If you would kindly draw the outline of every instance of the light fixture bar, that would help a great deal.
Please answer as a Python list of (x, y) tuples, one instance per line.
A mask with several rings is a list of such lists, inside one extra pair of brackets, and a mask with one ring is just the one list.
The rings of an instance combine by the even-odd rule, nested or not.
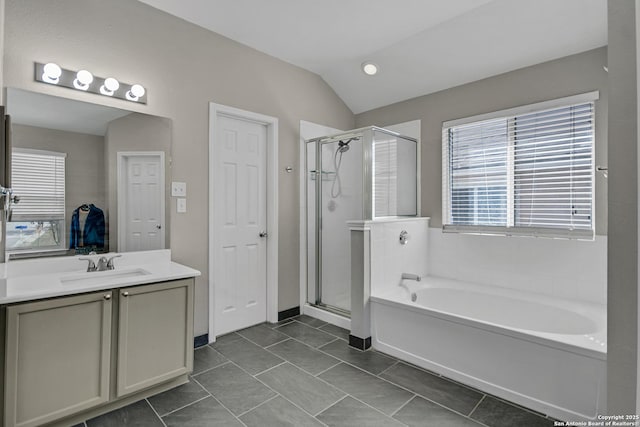
[(83, 70), (75, 71), (62, 68), (52, 63), (43, 64), (35, 62), (35, 80), (47, 84), (64, 87), (80, 91), (92, 93), (142, 104), (147, 104), (147, 96), (145, 88), (139, 84), (130, 84), (119, 81), (112, 77), (103, 78), (93, 75), (88, 70)]

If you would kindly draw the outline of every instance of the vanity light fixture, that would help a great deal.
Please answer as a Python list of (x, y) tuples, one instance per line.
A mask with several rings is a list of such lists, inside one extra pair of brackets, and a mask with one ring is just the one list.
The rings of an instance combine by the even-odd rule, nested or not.
[(377, 74), (378, 70), (378, 66), (372, 62), (368, 61), (364, 62), (363, 62), (361, 66), (364, 73), (370, 76)]
[(60, 66), (52, 62), (44, 64), (35, 62), (35, 80), (43, 83), (60, 86), (81, 91), (120, 99), (143, 104), (147, 104), (147, 93), (145, 87), (139, 84), (130, 84), (121, 82), (113, 77), (104, 78), (96, 76), (85, 68), (78, 71), (61, 68)]
[(146, 93), (145, 89), (142, 85), (136, 84), (134, 84), (129, 91), (127, 91), (126, 95), (125, 95), (127, 99), (132, 101), (136, 101)]
[(76, 73), (76, 77), (73, 82), (74, 87), (79, 90), (86, 91), (89, 87), (89, 85), (94, 81), (93, 75), (89, 71), (85, 70), (81, 70)]
[(62, 73), (62, 69), (57, 64), (53, 63), (48, 63), (43, 66), (41, 76), (42, 80), (48, 83), (54, 84), (58, 84), (59, 80)]
[(107, 96), (113, 96), (115, 92), (119, 89), (120, 85), (120, 84), (117, 79), (110, 77), (105, 79), (103, 84), (100, 88), (100, 93)]

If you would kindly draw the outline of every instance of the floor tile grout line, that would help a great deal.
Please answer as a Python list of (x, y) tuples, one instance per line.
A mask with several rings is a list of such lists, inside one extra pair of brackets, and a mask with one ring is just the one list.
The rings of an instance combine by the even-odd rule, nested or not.
[[(327, 324), (322, 327), (318, 328), (317, 329), (323, 332), (331, 335), (344, 341), (348, 341), (348, 339), (343, 338), (343, 337), (336, 334), (328, 331), (322, 328), (325, 326), (330, 325), (332, 324)], [(337, 325), (332, 325), (335, 326)]]
[(264, 346), (261, 348), (267, 349), (267, 348), (275, 346), (284, 342), (290, 339), (290, 337), (286, 335), (285, 334), (285, 338), (279, 341), (272, 344), (266, 345), (268, 346)]
[(488, 398), (492, 398), (517, 409), (538, 416), (542, 418), (547, 418), (551, 419), (549, 415), (541, 413), (529, 408), (527, 408), (516, 403), (504, 399), (498, 396), (493, 395), (489, 393), (484, 393)]
[(474, 412), (480, 405), (484, 400), (486, 396), (484, 393), (481, 398), (469, 413), (467, 416), (470, 418), (471, 418), (471, 416)]
[(225, 405), (210, 392), (198, 381), (194, 377), (194, 381), (196, 381), (202, 388), (206, 390), (213, 399), (217, 402), (232, 416), (239, 422), (244, 426), (247, 427), (245, 423), (241, 420)]
[(263, 402), (259, 404), (254, 407), (247, 410), (237, 415), (238, 418), (258, 408), (275, 399), (281, 395), (277, 393), (277, 394), (269, 398)]
[[(266, 351), (275, 356), (283, 360), (283, 362), (264, 371), (254, 375), (246, 371), (249, 375), (256, 376), (261, 374), (269, 370), (281, 365), (286, 362), (290, 363), (290, 364), (314, 377), (317, 376), (312, 373), (297, 365), (291, 361), (277, 354), (270, 349), (271, 345), (267, 347), (261, 347)], [(283, 340), (282, 342), (290, 340), (296, 341), (301, 344), (305, 345), (311, 349), (311, 351), (316, 350), (320, 351), (316, 348), (312, 347), (307, 344), (292, 337), (288, 336), (287, 340)], [(339, 362), (332, 366), (335, 366), (341, 362), (338, 358), (328, 355)], [(325, 355), (327, 353), (322, 353)]]
[[(465, 418), (470, 418), (466, 415), (456, 410), (434, 400), (422, 394), (416, 392), (406, 387), (383, 378), (377, 377), (408, 392), (415, 394), (416, 396), (428, 401), (449, 411), (459, 415)], [(474, 421), (478, 422), (475, 419)]]
[(238, 332), (237, 333), (238, 335), (253, 344), (258, 346), (259, 347), (264, 349), (273, 345), (276, 345), (282, 342), (287, 340), (289, 337), (288, 335), (281, 333), (283, 332), (277, 332), (281, 334), (285, 337), (285, 338), (275, 343), (264, 346), (243, 335)]
[[(213, 396), (205, 389), (203, 389), (207, 394), (207, 395), (187, 404), (182, 406), (167, 413), (161, 416), (161, 418), (174, 414), (174, 413), (193, 405), (206, 399)], [(200, 385), (199, 382), (198, 385)]]
[(386, 368), (382, 371), (377, 374), (374, 375), (376, 376), (380, 376), (386, 372), (390, 369), (397, 365), (399, 362), (397, 359), (393, 364)]
[(391, 414), (389, 416), (393, 418), (393, 417), (418, 396), (416, 393), (412, 393), (414, 394), (404, 403)]
[[(329, 409), (340, 402), (348, 397), (352, 398), (353, 399), (380, 414), (382, 414), (383, 417), (387, 418), (391, 418), (391, 416), (386, 414), (381, 410), (376, 408), (353, 395), (345, 392), (342, 390), (336, 387), (339, 390), (345, 393), (345, 396), (336, 402), (317, 414), (316, 413), (316, 417), (322, 413), (323, 412)], [(398, 421), (402, 424), (405, 424), (399, 421), (394, 419), (394, 421)], [(332, 384), (326, 383), (330, 385)]]
[[(431, 371), (405, 363), (401, 360), (389, 355), (387, 355), (376, 350), (377, 353), (382, 355), (395, 361), (393, 364), (378, 374), (375, 374), (329, 353), (320, 348), (336, 341), (334, 340), (319, 347), (315, 348), (310, 346), (306, 343), (294, 337), (290, 337), (290, 338), (319, 351), (327, 355), (335, 358), (346, 364), (391, 384), (427, 400), (445, 409), (453, 412), (463, 417), (470, 419), (468, 416), (454, 409), (437, 402), (423, 395), (419, 394), (388, 379), (380, 377), (380, 375), (392, 367), (401, 363), (407, 366), (418, 370), (450, 382), (457, 384), (458, 383)], [(482, 400), (485, 394), (476, 389), (470, 387), (460, 383), (459, 385), (483, 395)], [(290, 362), (289, 363), (304, 371), (305, 370)]]
[[(250, 376), (278, 395), (299, 409), (313, 418), (315, 418), (315, 416), (283, 395), (281, 394), (259, 378), (251, 374), (240, 366), (235, 363), (231, 361), (233, 364), (248, 375)], [(287, 364), (291, 362), (286, 361)], [(294, 367), (296, 365), (290, 364)]]
[[(314, 377), (336, 366), (341, 363), (345, 363), (344, 361), (319, 349), (318, 347), (314, 347), (294, 337), (288, 336), (288, 339), (283, 341), (291, 340), (303, 345), (307, 347), (312, 351), (317, 351), (323, 355), (327, 356), (338, 361), (337, 363), (321, 372), (317, 374), (312, 373), (299, 366), (288, 359), (286, 359), (282, 356), (277, 354), (270, 349), (271, 345), (267, 347), (261, 347), (265, 350), (289, 363), (299, 369), (305, 372)], [(332, 342), (336, 341), (335, 339), (327, 343), (322, 346), (327, 345)], [(275, 368), (275, 366), (269, 369)]]
[[(402, 360), (374, 349), (374, 351), (381, 355), (395, 360), (393, 364), (379, 373), (375, 374), (329, 353), (320, 348), (337, 341), (335, 339), (318, 347), (311, 347), (327, 355), (335, 358), (348, 365), (356, 368), (364, 372), (380, 379), (390, 384), (405, 390), (417, 396), (432, 402), (446, 409), (480, 424), (480, 422), (470, 417), (487, 395), (487, 394), (478, 389), (452, 379), (433, 371), (421, 367)], [(389, 380), (379, 376), (400, 363), (423, 372), (478, 393), (482, 395), (480, 399), (469, 415), (465, 415), (460, 412), (441, 404)], [(510, 406), (541, 417), (550, 419), (547, 414), (543, 414), (515, 404), (495, 396), (495, 398)], [(291, 323), (294, 321), (316, 329), (324, 333), (334, 336), (343, 341), (341, 338), (327, 331), (322, 330), (323, 326), (332, 325), (328, 322), (323, 325), (318, 327), (314, 327), (298, 320), (293, 319)], [(298, 341), (310, 347), (309, 344), (290, 336), (291, 339)], [(337, 364), (316, 375), (316, 377), (338, 365)], [(408, 400), (405, 405), (414, 398)]]
[(218, 368), (231, 362), (228, 358), (226, 361), (220, 364), (206, 369), (195, 374), (192, 374), (190, 375), (192, 378), (203, 374), (208, 372), (214, 369)]
[[(348, 396), (376, 411), (382, 414), (386, 417), (390, 417), (381, 410), (376, 408), (360, 399), (353, 395), (330, 383), (322, 378), (318, 377), (315, 377), (318, 379), (323, 382), (329, 386), (334, 388), (339, 391), (345, 393), (347, 397)], [(339, 399), (341, 400), (345, 399), (343, 398), (344, 399)]]
[(162, 418), (153, 406), (149, 401), (148, 398), (143, 399), (152, 410), (158, 419), (159, 419), (163, 426), (167, 427), (166, 424)]
[[(297, 404), (281, 394), (276, 390), (275, 390), (266, 383), (259, 378), (257, 376), (253, 375), (241, 366), (236, 363), (232, 360), (229, 360), (229, 362), (248, 375), (275, 393), (276, 393), (276, 396), (280, 396), (288, 402), (308, 415), (313, 418), (317, 421), (326, 426), (326, 424), (317, 419), (315, 416)], [(291, 365), (312, 376), (312, 375), (301, 368), (288, 361), (283, 362), (285, 363), (280, 363), (278, 366), (288, 363)], [(212, 397), (217, 401), (228, 411), (235, 416), (229, 409), (225, 406), (212, 394)], [(347, 394), (339, 400), (343, 399), (347, 396), (349, 396), (348, 392)], [(304, 343), (301, 343), (308, 346), (314, 348)], [(342, 392), (342, 390), (335, 388), (338, 390)], [(291, 337), (292, 340), (296, 338)], [(201, 383), (200, 386), (204, 388)], [(245, 426), (247, 424), (241, 423)]]
[[(288, 334), (285, 332), (280, 332), (283, 334), (288, 336), (289, 338), (294, 339), (300, 342), (303, 342), (304, 344), (316, 349), (323, 346), (327, 345), (338, 340), (345, 341), (334, 335), (316, 328), (311, 327), (301, 322), (296, 322), (300, 324), (308, 327), (329, 336), (332, 340), (325, 343), (320, 344), (318, 347), (314, 347), (307, 343), (299, 339), (298, 338)], [(292, 321), (288, 324), (293, 323)]]
[(337, 359), (338, 361), (339, 362), (322, 371), (312, 376), (317, 377), (320, 375), (325, 373), (341, 364), (345, 363), (339, 359)]
[(286, 363), (290, 363), (288, 361), (283, 359), (284, 360), (280, 363), (276, 365), (262, 371), (255, 374), (249, 374), (251, 375), (255, 377), (256, 377), (272, 370), (279, 367)]
[(342, 401), (348, 397), (352, 397), (351, 396), (350, 394), (345, 394), (344, 396), (339, 399), (335, 402), (331, 404), (324, 408), (314, 415), (313, 414), (314, 418), (317, 418), (320, 414), (329, 409), (335, 405)]
[[(401, 359), (397, 359), (399, 363), (411, 368), (424, 372), (433, 376), (439, 378), (448, 382), (466, 389), (477, 393), (483, 395), (488, 394), (483, 391), (474, 387), (458, 381), (443, 375), (412, 364)], [(505, 403), (510, 403), (509, 401)]]
[[(479, 390), (453, 380), (432, 371), (419, 367), (387, 354), (378, 351), (374, 349), (375, 352), (383, 356), (394, 360), (394, 363), (379, 373), (375, 374), (349, 362), (333, 355), (320, 348), (337, 341), (335, 339), (325, 344), (323, 344), (319, 347), (314, 347), (303, 341), (295, 337), (286, 334), (281, 332), (286, 335), (291, 339), (300, 343), (314, 350), (316, 350), (326, 355), (336, 359), (345, 364), (355, 368), (367, 374), (371, 375), (408, 392), (414, 395), (407, 403), (417, 396), (435, 404), (447, 410), (480, 424), (480, 422), (454, 409), (437, 402), (421, 394), (416, 393), (416, 392), (385, 378), (379, 377), (389, 369), (401, 363), (408, 367), (413, 368), (433, 376), (444, 380), (481, 394), (482, 396), (477, 405), (484, 399), (485, 394)], [(339, 363), (318, 374), (314, 375), (288, 360), (286, 361), (288, 363), (306, 373), (315, 377), (340, 364)], [(317, 329), (326, 334), (335, 336), (316, 327), (312, 327), (304, 323), (294, 319), (286, 324), (297, 322), (315, 329)], [(346, 394), (377, 411), (384, 414), (383, 412), (361, 401), (348, 393), (345, 392)], [(343, 390), (336, 387), (329, 383), (327, 384), (343, 392)], [(261, 347), (268, 351), (270, 350), (265, 347)], [(320, 378), (319, 379), (326, 383), (327, 382)], [(541, 414), (533, 413), (537, 416)], [(510, 402), (505, 402), (506, 404), (510, 404)], [(470, 414), (476, 409), (474, 408)], [(272, 388), (265, 384), (270, 389)], [(251, 375), (248, 371), (247, 374)]]

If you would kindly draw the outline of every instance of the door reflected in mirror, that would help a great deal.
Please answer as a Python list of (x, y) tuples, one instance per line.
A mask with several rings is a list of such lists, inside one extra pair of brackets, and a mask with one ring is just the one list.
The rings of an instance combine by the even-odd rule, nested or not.
[(7, 88), (7, 110), (12, 119), (12, 188), (19, 201), (12, 205), (11, 218), (7, 225), (6, 248), (11, 259), (26, 257), (68, 255), (160, 249), (169, 247), (169, 219), (170, 185), (171, 121), (165, 118), (12, 88)]

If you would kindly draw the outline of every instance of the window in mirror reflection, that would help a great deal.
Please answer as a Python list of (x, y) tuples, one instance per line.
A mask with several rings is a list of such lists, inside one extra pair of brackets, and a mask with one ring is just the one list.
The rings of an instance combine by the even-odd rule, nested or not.
[(11, 221), (7, 225), (7, 236), (6, 247), (8, 251), (16, 252), (21, 251), (65, 250), (65, 165), (66, 153), (30, 149), (14, 148), (12, 152), (12, 186), (14, 194), (20, 198), (19, 203), (13, 205)]

